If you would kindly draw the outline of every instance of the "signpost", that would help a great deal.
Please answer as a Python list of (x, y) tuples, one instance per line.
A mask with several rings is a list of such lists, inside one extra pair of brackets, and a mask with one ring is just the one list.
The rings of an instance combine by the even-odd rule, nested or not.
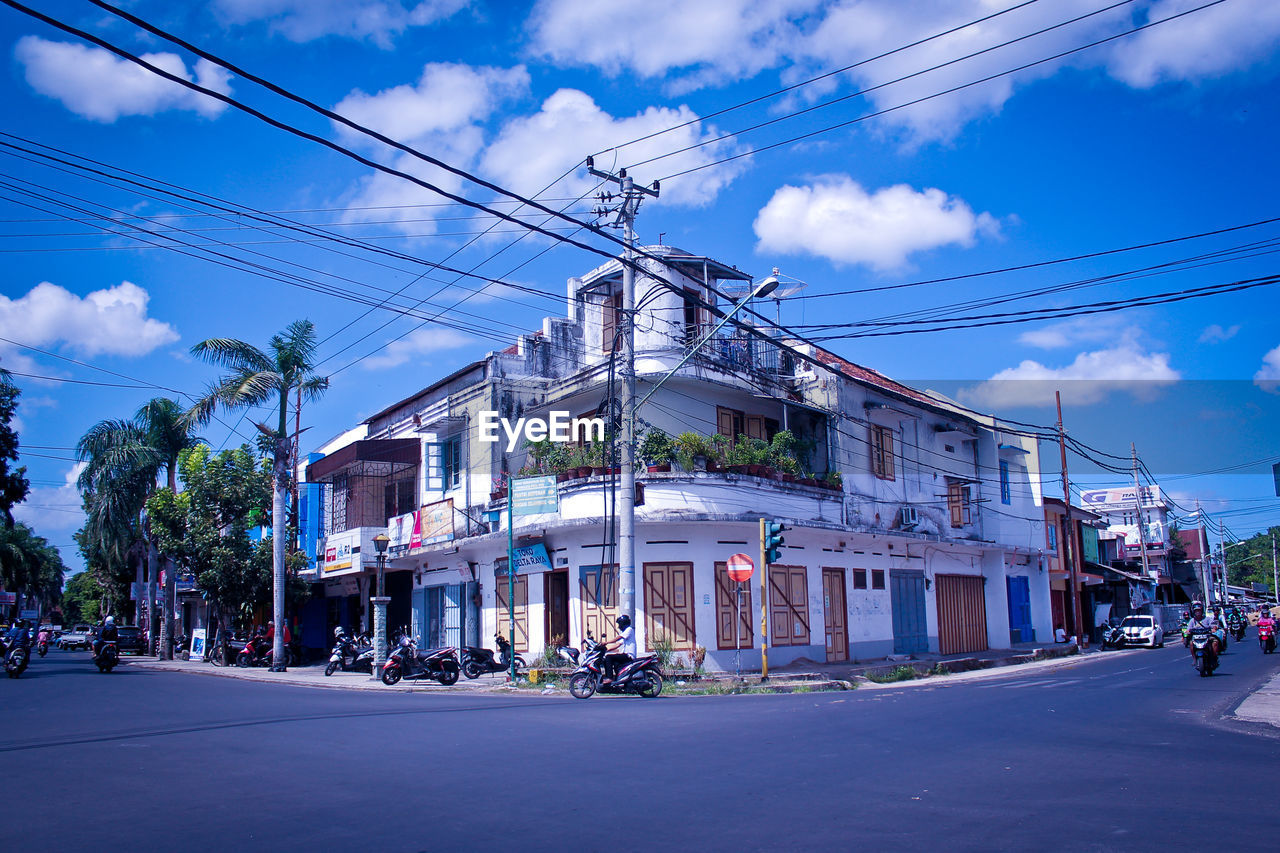
[(729, 557), (727, 563), (727, 571), (729, 578), (737, 584), (735, 602), (735, 640), (736, 644), (735, 659), (735, 666), (738, 678), (741, 678), (740, 654), (741, 650), (741, 597), (743, 584), (750, 580), (754, 572), (754, 561), (746, 554), (738, 553)]

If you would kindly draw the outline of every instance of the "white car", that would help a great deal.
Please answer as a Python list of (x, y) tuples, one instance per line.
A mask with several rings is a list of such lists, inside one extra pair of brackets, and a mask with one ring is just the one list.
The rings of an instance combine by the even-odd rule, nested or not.
[(1120, 626), (1126, 641), (1126, 645), (1133, 646), (1146, 646), (1152, 648), (1163, 647), (1163, 630), (1153, 617), (1148, 615), (1132, 615), (1124, 618)]

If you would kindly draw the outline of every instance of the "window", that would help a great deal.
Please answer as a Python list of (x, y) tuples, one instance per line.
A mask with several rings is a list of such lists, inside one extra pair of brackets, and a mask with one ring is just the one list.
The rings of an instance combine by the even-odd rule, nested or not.
[(809, 645), (809, 619), (807, 593), (806, 571), (803, 567), (771, 566), (769, 568), (769, 607), (770, 641), (775, 646)]
[(737, 410), (717, 406), (717, 432), (727, 437), (731, 444), (736, 443), (739, 436), (745, 435), (749, 438), (770, 441), (779, 430), (779, 424), (776, 420), (757, 415), (749, 415)]
[(620, 289), (610, 294), (602, 306), (603, 317), (602, 322), (603, 327), (602, 338), (602, 352), (607, 353), (613, 352), (619, 319), (622, 313), (622, 294)]
[(882, 590), (885, 589), (885, 570), (872, 570), (871, 574), (872, 578), (872, 589)]
[[(752, 602), (752, 584), (747, 582), (740, 585), (729, 578), (726, 563), (719, 562), (715, 564), (717, 629), (717, 648), (724, 650), (742, 648), (751, 649), (754, 644), (754, 624)], [(738, 628), (735, 634), (735, 620)]]
[(461, 436), (454, 436), (441, 443), (441, 467), (445, 490), (451, 489), (460, 485), (463, 470)]
[(1005, 459), (999, 462), (1001, 502), (1006, 505), (1011, 504), (1011, 497), (1010, 474), (1009, 464)]
[(853, 569), (853, 587), (855, 590), (859, 589), (863, 590), (867, 589), (867, 571), (864, 569)]
[(895, 480), (893, 437), (893, 433), (891, 428), (874, 424), (871, 428), (871, 460), (872, 470), (877, 478), (887, 480)]
[(1047, 541), (1049, 550), (1056, 553), (1058, 549), (1057, 540), (1057, 527), (1056, 522), (1048, 524), (1047, 529)]
[(413, 479), (403, 479), (389, 483), (384, 486), (384, 515), (387, 520), (417, 510), (416, 481)]
[(683, 315), (685, 345), (691, 345), (697, 342), (702, 335), (701, 320), (700, 296), (696, 291), (686, 288), (684, 292)]
[(947, 503), (950, 515), (950, 527), (955, 528), (960, 528), (972, 524), (970, 490), (969, 485), (960, 481), (948, 481)]

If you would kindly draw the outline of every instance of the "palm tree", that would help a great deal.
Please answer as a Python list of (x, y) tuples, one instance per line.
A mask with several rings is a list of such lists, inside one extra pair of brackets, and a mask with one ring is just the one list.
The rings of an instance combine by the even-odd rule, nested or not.
[[(142, 515), (147, 499), (155, 492), (157, 479), (163, 470), (168, 488), (176, 493), (178, 456), (181, 452), (202, 442), (193, 432), (183, 407), (172, 399), (159, 397), (146, 402), (138, 411), (132, 421), (104, 420), (93, 426), (82, 438), (77, 448), (78, 457), (87, 464), (80, 478), (80, 485), (92, 495), (88, 516), (89, 539), (103, 551), (108, 563), (120, 564), (144, 539), (149, 569), (148, 601), (152, 620), (155, 613), (153, 591), (159, 565), (167, 560), (154, 549)], [(164, 597), (164, 617), (160, 625), (160, 657), (171, 659), (170, 641), (176, 594), (176, 578), (171, 567), (166, 573)]]
[(227, 409), (242, 409), (270, 403), (276, 405), (276, 424), (255, 423), (270, 443), (273, 460), (273, 499), (272, 514), (273, 556), (273, 618), (279, 629), (274, 633), (273, 670), (283, 670), (285, 658), (283, 636), (286, 575), (286, 524), (287, 502), (293, 468), (293, 451), (287, 424), (290, 394), (297, 394), (300, 402), (317, 400), (328, 387), (329, 380), (314, 373), (317, 343), (314, 325), (308, 320), (298, 320), (270, 339), (268, 353), (242, 341), (224, 338), (207, 339), (191, 348), (192, 354), (230, 371), (208, 388), (205, 395), (186, 415), (190, 423), (206, 424), (220, 405)]

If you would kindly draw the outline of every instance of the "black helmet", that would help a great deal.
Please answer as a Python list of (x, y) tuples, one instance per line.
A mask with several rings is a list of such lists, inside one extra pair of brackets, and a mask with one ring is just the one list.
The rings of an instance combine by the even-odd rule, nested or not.
[(618, 630), (626, 630), (631, 624), (631, 620), (629, 616), (624, 614), (617, 617), (616, 623)]

